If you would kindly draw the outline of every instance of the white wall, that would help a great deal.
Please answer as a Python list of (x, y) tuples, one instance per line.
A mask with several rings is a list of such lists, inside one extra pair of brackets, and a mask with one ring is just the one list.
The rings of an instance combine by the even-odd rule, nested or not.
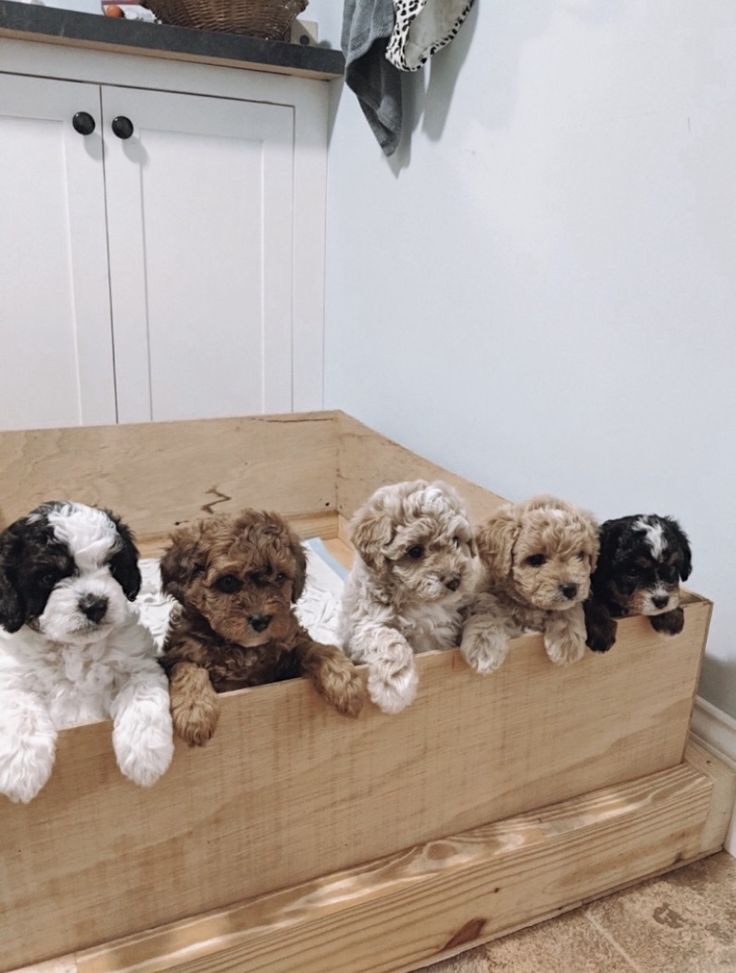
[[(325, 405), (341, 407), (395, 439), (513, 499), (548, 490), (576, 500), (606, 517), (649, 510), (677, 515), (691, 535), (695, 554), (693, 586), (717, 602), (700, 692), (716, 705), (736, 716), (736, 598), (733, 594), (736, 536), (736, 4), (730, 0), (479, 0), (461, 34), (422, 76), (406, 79), (407, 137), (392, 163), (382, 157), (350, 91), (337, 83), (329, 168)], [(309, 12), (333, 43), (339, 43), (339, 12), (329, 0), (313, 0)]]

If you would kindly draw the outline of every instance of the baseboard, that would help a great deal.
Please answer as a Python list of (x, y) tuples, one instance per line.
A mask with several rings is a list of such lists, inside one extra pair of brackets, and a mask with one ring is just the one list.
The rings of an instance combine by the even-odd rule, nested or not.
[[(696, 697), (691, 728), (692, 735), (709, 750), (725, 762), (736, 768), (736, 719), (700, 697)], [(736, 858), (736, 807), (734, 811), (724, 849)]]

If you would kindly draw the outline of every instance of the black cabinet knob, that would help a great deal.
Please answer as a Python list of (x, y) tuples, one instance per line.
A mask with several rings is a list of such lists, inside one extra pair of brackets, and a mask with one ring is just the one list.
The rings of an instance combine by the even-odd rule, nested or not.
[(130, 138), (134, 131), (134, 126), (130, 119), (125, 116), (116, 116), (112, 122), (112, 131), (117, 137), (124, 140)]
[(96, 125), (94, 118), (87, 112), (83, 111), (76, 113), (73, 117), (72, 124), (76, 132), (84, 136), (88, 136), (94, 132)]

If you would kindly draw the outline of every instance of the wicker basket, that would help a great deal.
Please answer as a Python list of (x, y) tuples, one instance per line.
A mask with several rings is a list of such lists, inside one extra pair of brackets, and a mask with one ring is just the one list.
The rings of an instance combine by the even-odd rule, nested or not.
[(184, 27), (243, 34), (264, 39), (279, 40), (286, 36), (296, 16), (306, 8), (308, 0), (142, 0), (143, 5), (149, 9), (164, 23)]

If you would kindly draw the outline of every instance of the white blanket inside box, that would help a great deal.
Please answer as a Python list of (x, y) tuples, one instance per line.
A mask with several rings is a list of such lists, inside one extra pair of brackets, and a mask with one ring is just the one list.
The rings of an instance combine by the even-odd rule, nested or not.
[[(515, 639), (503, 668), (480, 678), (454, 649), (417, 655), (420, 684), (415, 703), (392, 717), (368, 703), (357, 720), (346, 719), (324, 704), (307, 680), (296, 679), (223, 694), (217, 732), (205, 748), (178, 744), (170, 770), (150, 789), (137, 788), (118, 771), (106, 722), (61, 731), (53, 777), (36, 799), (24, 806), (0, 800), (0, 971), (64, 955), (69, 970), (83, 973), (256, 970), (269, 973), (350, 973), (415, 969), (621, 886), (721, 848), (735, 789), (733, 773), (687, 740), (711, 608), (709, 600), (689, 592), (684, 602), (685, 629), (673, 638), (659, 636), (644, 617), (622, 619), (615, 648), (566, 667), (550, 665), (539, 634)], [(343, 572), (350, 561), (347, 524), (357, 507), (381, 484), (410, 479), (442, 479), (460, 491), (476, 523), (488, 517), (503, 499), (385, 438), (340, 411), (288, 415), (0, 433), (0, 515), (5, 525), (47, 499), (66, 497), (115, 510), (135, 530), (143, 558), (158, 558), (172, 529), (210, 515), (252, 507), (280, 511), (310, 544), (310, 584), (304, 606), (313, 636), (330, 633)], [(150, 585), (141, 605), (146, 612), (162, 601)]]

